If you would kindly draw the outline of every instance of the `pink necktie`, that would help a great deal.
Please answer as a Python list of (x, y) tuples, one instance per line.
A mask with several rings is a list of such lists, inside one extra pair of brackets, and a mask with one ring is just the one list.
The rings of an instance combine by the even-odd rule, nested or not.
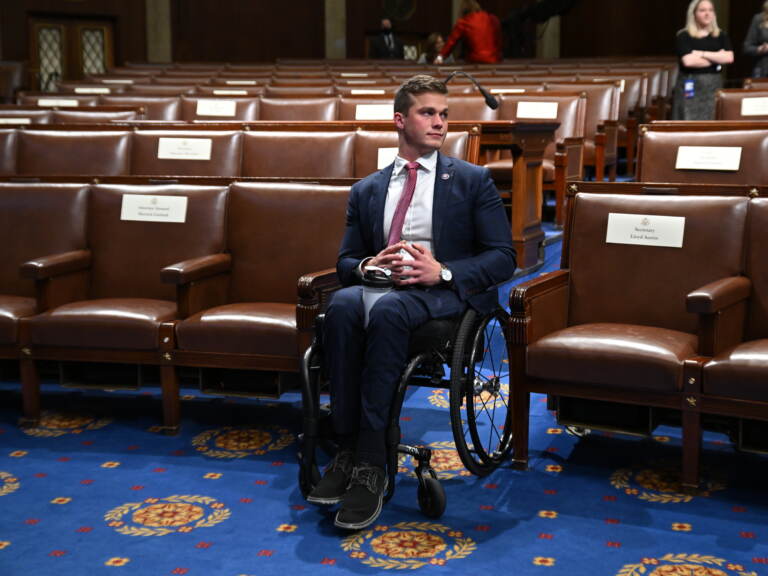
[(417, 171), (420, 166), (419, 162), (410, 162), (405, 165), (408, 172), (407, 177), (401, 197), (398, 202), (392, 220), (387, 245), (389, 246), (395, 244), (400, 241), (406, 214), (414, 193), (417, 177)]

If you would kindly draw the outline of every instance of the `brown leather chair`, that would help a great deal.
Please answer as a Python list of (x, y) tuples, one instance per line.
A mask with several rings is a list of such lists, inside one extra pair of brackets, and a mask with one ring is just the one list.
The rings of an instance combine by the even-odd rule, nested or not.
[(0, 124), (17, 124), (21, 125), (32, 124), (50, 124), (53, 111), (49, 109), (44, 109), (28, 106), (23, 106), (10, 105), (0, 108)]
[(333, 121), (337, 119), (338, 97), (298, 98), (281, 98), (261, 97), (259, 120), (266, 121)]
[[(175, 175), (236, 177), (240, 176), (242, 147), (242, 132), (234, 130), (136, 130), (133, 135), (133, 151), (130, 174), (135, 175), (144, 175), (171, 176)], [(196, 152), (185, 144), (185, 140), (189, 145), (210, 147), (210, 153), (205, 156), (204, 151)], [(167, 144), (172, 144), (178, 147), (177, 152), (166, 152), (163, 147)], [(162, 148), (164, 157), (159, 158)], [(185, 148), (190, 148), (190, 153), (185, 152)]]
[(724, 89), (718, 91), (715, 96), (715, 119), (727, 121), (742, 120), (746, 121), (753, 120), (768, 120), (768, 110), (766, 110), (764, 104), (761, 106), (755, 106), (755, 104), (761, 104), (768, 101), (768, 90), (748, 89)]
[(42, 279), (36, 283), (19, 275), (19, 267), (27, 261), (38, 258), (52, 260), (74, 254), (86, 248), (85, 227), (87, 209), (88, 187), (80, 184), (48, 184), (28, 183), (24, 184), (2, 183), (0, 187), (0, 245), (2, 249), (0, 260), (0, 358), (18, 358), (18, 326), (20, 318), (30, 316), (57, 305), (55, 298), (57, 291), (52, 279)]
[(136, 95), (132, 95), (110, 96), (104, 96), (100, 98), (100, 103), (108, 106), (112, 105), (117, 106), (137, 106), (142, 107), (145, 111), (145, 120), (170, 121), (181, 120), (181, 102), (179, 97), (175, 96), (168, 96)]
[[(641, 126), (638, 155), (637, 180), (644, 182), (669, 182), (692, 183), (705, 181), (711, 184), (736, 184), (759, 185), (768, 183), (768, 167), (764, 160), (768, 151), (768, 125), (758, 128), (748, 123), (729, 123), (708, 122), (704, 123), (670, 123), (666, 125), (649, 124)], [(715, 170), (704, 168), (677, 168), (678, 155), (682, 146), (707, 148), (711, 146), (737, 148), (741, 149), (738, 170)]]
[(196, 84), (134, 84), (129, 86), (124, 95), (166, 96), (180, 96), (186, 94), (194, 94), (196, 89)]
[(263, 86), (218, 84), (198, 86), (196, 90), (196, 94), (202, 96), (210, 95), (220, 97), (256, 97), (262, 95), (264, 91)]
[(182, 120), (187, 122), (200, 121), (251, 121), (259, 119), (259, 105), (260, 101), (258, 97), (242, 97), (220, 96), (207, 97), (195, 96), (181, 96)]
[(315, 98), (333, 96), (338, 94), (334, 85), (312, 86), (292, 86), (274, 85), (270, 84), (264, 86), (263, 93), (264, 97), (276, 99), (279, 98)]
[[(337, 119), (342, 121), (353, 120), (391, 120), (394, 114), (393, 101), (392, 97), (382, 96), (384, 97), (342, 97), (339, 103)], [(383, 106), (387, 107), (387, 114), (383, 114), (381, 117), (373, 118), (365, 118), (360, 116), (368, 111), (365, 109), (372, 106)]]
[(243, 148), (242, 177), (279, 177), (352, 178), (355, 155), (355, 132), (260, 131), (252, 130), (243, 133)]
[[(520, 117), (518, 113), (521, 103), (530, 103), (547, 106), (557, 105), (555, 118), (549, 118), (560, 123), (556, 131), (554, 140), (547, 146), (542, 163), (543, 181), (543, 189), (554, 191), (556, 202), (555, 224), (563, 226), (565, 218), (564, 204), (567, 183), (583, 180), (583, 141), (586, 131), (586, 95), (578, 92), (547, 92), (506, 93), (499, 96), (498, 120), (526, 121), (531, 119), (530, 113), (526, 113), (524, 104)], [(509, 190), (512, 186), (512, 176), (513, 162), (511, 156), (508, 152), (497, 159), (486, 163), (498, 187)]]
[(30, 106), (53, 107), (75, 107), (94, 106), (98, 104), (99, 99), (99, 95), (88, 95), (69, 93), (29, 92), (19, 92), (16, 99), (16, 103), (20, 105)]
[(17, 174), (34, 175), (92, 175), (115, 176), (130, 174), (132, 141), (131, 133), (126, 131), (58, 131), (57, 130), (20, 130), (18, 137)]
[(18, 131), (14, 129), (0, 129), (0, 176), (8, 176), (16, 174), (18, 139)]
[[(704, 365), (702, 378), (693, 385), (687, 387), (687, 391), (697, 399), (702, 413), (740, 418), (737, 441), (746, 448), (748, 441), (744, 436), (747, 427), (755, 426), (753, 420), (760, 420), (764, 429), (768, 414), (768, 328), (768, 271), (765, 264), (768, 258), (768, 198), (757, 198), (750, 201), (747, 249), (746, 276), (749, 280), (744, 293), (749, 297), (737, 304), (743, 307), (746, 303), (746, 317), (743, 332), (737, 329), (731, 334), (734, 341), (728, 345), (714, 351), (713, 358)], [(755, 446), (765, 451), (765, 437), (763, 432), (762, 441)]]
[(615, 181), (617, 167), (618, 125), (621, 97), (621, 84), (618, 80), (607, 82), (547, 82), (545, 90), (564, 91), (578, 91), (587, 93), (586, 128), (584, 151), (584, 165), (594, 167), (596, 180), (603, 180), (607, 168), (610, 181)]
[[(744, 236), (749, 199), (740, 197), (646, 196), (603, 194), (578, 194), (572, 199), (562, 269), (514, 287), (511, 296), (510, 357), (513, 388), (515, 460), (519, 466), (528, 463), (529, 392), (543, 392), (559, 396), (654, 407), (682, 412), (683, 428), (683, 485), (697, 485), (697, 472), (693, 460), (700, 434), (687, 402), (685, 385), (696, 358), (719, 348), (721, 339), (729, 337), (738, 315), (730, 307), (731, 297), (719, 298), (707, 309), (699, 305), (704, 293), (729, 294), (743, 284)], [(685, 217), (682, 248), (608, 243), (606, 235), (609, 214), (646, 215), (637, 226), (653, 230), (655, 216)]]
[[(23, 349), (21, 364), (25, 420), (34, 423), (40, 416), (40, 395), (37, 363), (41, 360), (58, 361), (62, 379), (70, 379), (67, 370), (72, 368), (72, 362), (122, 363), (140, 366), (162, 364), (161, 354), (173, 348), (174, 322), (198, 311), (196, 306), (221, 284), (218, 276), (229, 267), (229, 256), (224, 254), (227, 188), (200, 186), (100, 185), (91, 187), (87, 212), (87, 250), (71, 253), (69, 259), (40, 259), (27, 262), (22, 268), (23, 275), (38, 282), (68, 274), (70, 279), (54, 297), (58, 305), (41, 314), (21, 320), (20, 338)], [(184, 222), (136, 221), (122, 218), (123, 196), (144, 194), (151, 205), (153, 196), (186, 197)], [(173, 369), (161, 368), (161, 380), (164, 391), (172, 395), (178, 384)], [(165, 406), (164, 422), (177, 421), (173, 406)], [(176, 287), (161, 282), (161, 272), (177, 279)], [(105, 387), (113, 387), (112, 380), (98, 383)]]
[[(283, 382), (298, 377), (300, 358), (310, 341), (313, 320), (321, 306), (319, 291), (338, 285), (334, 265), (343, 233), (349, 188), (314, 184), (234, 183), (230, 189), (227, 229), (227, 245), (232, 257), (229, 289), (224, 297), (176, 326), (177, 348), (168, 362), (177, 366), (194, 366), (212, 369), (200, 371), (201, 387), (215, 393), (280, 394)], [(166, 404), (179, 406), (177, 393), (164, 396)], [(244, 373), (243, 369), (261, 371), (260, 376)], [(174, 283), (179, 280), (167, 274), (166, 281)], [(233, 385), (243, 381), (248, 383), (243, 387)], [(299, 305), (297, 310), (297, 284), (299, 292)]]

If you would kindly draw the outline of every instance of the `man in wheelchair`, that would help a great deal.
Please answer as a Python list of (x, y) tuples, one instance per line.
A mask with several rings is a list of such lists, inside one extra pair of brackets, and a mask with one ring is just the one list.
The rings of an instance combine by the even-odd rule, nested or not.
[[(334, 294), (324, 318), (324, 355), (330, 382), (332, 422), (339, 450), (320, 481), (307, 496), (308, 502), (324, 505), (342, 503), (334, 519), (337, 527), (360, 530), (372, 524), (380, 514), (387, 485), (387, 419), (400, 377), (408, 361), (409, 337), (413, 330), (430, 320), (460, 316), (469, 305), (484, 314), (498, 306), (497, 284), (512, 277), (516, 263), (507, 216), (488, 170), (438, 153), (447, 133), (448, 117), (447, 89), (444, 83), (427, 75), (415, 75), (400, 87), (394, 99), (394, 122), (398, 135), (398, 153), (394, 163), (353, 185), (348, 203), (345, 232), (336, 267), (343, 288)], [(390, 271), (395, 288), (377, 300), (370, 310), (366, 326), (361, 281), (366, 268), (373, 266)]]

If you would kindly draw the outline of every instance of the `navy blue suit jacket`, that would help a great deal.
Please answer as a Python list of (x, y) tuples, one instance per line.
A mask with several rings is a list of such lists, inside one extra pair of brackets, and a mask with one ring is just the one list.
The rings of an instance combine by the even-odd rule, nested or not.
[[(461, 299), (482, 312), (490, 311), (498, 302), (497, 290), (490, 288), (511, 278), (516, 265), (516, 254), (512, 246), (510, 226), (499, 195), (487, 169), (438, 153), (432, 218), (433, 256), (452, 271), (455, 290)], [(361, 283), (358, 268), (362, 259), (377, 255), (386, 245), (383, 228), (385, 202), (394, 163), (356, 183), (352, 188), (346, 213), (346, 227), (337, 263), (337, 271), (342, 284), (346, 286)]]

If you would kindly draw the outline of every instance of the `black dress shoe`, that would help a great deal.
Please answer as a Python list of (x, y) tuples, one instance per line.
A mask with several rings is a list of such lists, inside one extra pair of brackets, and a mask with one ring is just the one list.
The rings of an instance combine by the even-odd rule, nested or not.
[(353, 470), (354, 460), (354, 453), (351, 451), (340, 451), (336, 455), (327, 469), (319, 482), (307, 497), (307, 501), (313, 504), (324, 505), (333, 505), (339, 503), (347, 490)]
[(348, 489), (342, 500), (342, 505), (335, 518), (335, 526), (351, 530), (357, 530), (365, 528), (374, 522), (380, 515), (383, 503), (383, 499), (388, 483), (388, 478), (383, 468), (362, 463), (354, 468)]

